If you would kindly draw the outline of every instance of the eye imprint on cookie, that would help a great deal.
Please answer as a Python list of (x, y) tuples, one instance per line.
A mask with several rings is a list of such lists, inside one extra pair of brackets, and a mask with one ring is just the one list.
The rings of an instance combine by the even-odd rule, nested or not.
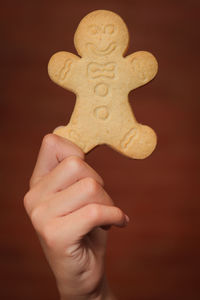
[(104, 29), (104, 33), (111, 35), (115, 32), (115, 28), (114, 24), (109, 24), (105, 25)]
[(93, 35), (95, 35), (99, 33), (100, 29), (97, 25), (93, 24), (89, 26), (89, 33)]

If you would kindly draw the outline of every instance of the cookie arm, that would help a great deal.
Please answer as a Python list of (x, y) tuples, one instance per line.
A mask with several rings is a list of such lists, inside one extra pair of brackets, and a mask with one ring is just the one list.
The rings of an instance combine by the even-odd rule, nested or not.
[(77, 70), (77, 66), (80, 59), (79, 57), (71, 53), (62, 51), (56, 53), (51, 57), (49, 62), (48, 65), (48, 73), (52, 81), (53, 81), (60, 86), (66, 89), (71, 91), (75, 91), (76, 85), (75, 81)]
[(151, 53), (144, 51), (139, 51), (130, 55), (125, 58), (129, 66), (128, 68), (130, 73), (130, 77), (129, 86), (130, 91), (147, 83), (154, 78), (158, 70), (158, 64), (156, 59)]

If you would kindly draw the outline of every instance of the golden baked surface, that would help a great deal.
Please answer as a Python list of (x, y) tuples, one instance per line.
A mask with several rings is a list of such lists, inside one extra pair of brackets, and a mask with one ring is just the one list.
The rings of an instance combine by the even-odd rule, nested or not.
[(107, 10), (98, 10), (90, 13), (82, 19), (76, 31), (74, 38), (74, 43), (79, 56), (64, 51), (54, 54), (51, 58), (48, 65), (48, 72), (50, 77), (54, 82), (62, 87), (75, 93), (77, 97), (75, 107), (69, 123), (65, 126), (60, 126), (53, 131), (55, 133), (70, 140), (76, 144), (86, 153), (96, 146), (102, 144), (106, 144), (121, 153), (132, 158), (141, 159), (150, 155), (156, 147), (156, 134), (150, 127), (138, 123), (130, 106), (128, 100), (128, 95), (130, 91), (147, 83), (155, 77), (158, 69), (158, 65), (155, 58), (151, 53), (144, 51), (139, 51), (124, 57), (129, 41), (129, 36), (127, 26), (119, 15)]

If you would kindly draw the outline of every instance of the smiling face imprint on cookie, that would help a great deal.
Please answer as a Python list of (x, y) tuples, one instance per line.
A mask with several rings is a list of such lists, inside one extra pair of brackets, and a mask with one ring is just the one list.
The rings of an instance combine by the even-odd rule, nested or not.
[(125, 52), (128, 46), (129, 37), (128, 30), (123, 20), (119, 16), (112, 12), (103, 10), (99, 10), (89, 14), (83, 18), (79, 25), (75, 34), (74, 41), (75, 46), (79, 55), (83, 57), (90, 57), (94, 58), (107, 56), (109, 57), (113, 55), (123, 55)]

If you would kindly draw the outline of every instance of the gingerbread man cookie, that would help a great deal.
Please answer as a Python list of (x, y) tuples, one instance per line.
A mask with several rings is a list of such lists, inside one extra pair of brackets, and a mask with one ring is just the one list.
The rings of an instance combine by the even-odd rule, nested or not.
[(102, 144), (106, 144), (123, 154), (132, 158), (142, 159), (150, 155), (156, 146), (156, 134), (150, 127), (140, 124), (136, 121), (135, 117), (128, 101), (128, 95), (130, 91), (145, 84), (154, 78), (157, 72), (158, 66), (156, 59), (151, 53), (144, 51), (139, 51), (125, 57), (123, 56), (128, 47), (129, 37), (128, 30), (124, 22), (119, 15), (107, 10), (98, 10), (90, 13), (81, 20), (74, 37), (74, 43), (80, 57), (68, 52), (58, 52), (51, 57), (48, 67), (48, 72), (51, 79), (56, 83), (64, 88), (73, 92), (77, 95), (75, 107), (70, 120), (67, 126), (62, 126), (55, 129), (54, 133), (66, 138), (75, 143), (86, 153), (96, 146)]

